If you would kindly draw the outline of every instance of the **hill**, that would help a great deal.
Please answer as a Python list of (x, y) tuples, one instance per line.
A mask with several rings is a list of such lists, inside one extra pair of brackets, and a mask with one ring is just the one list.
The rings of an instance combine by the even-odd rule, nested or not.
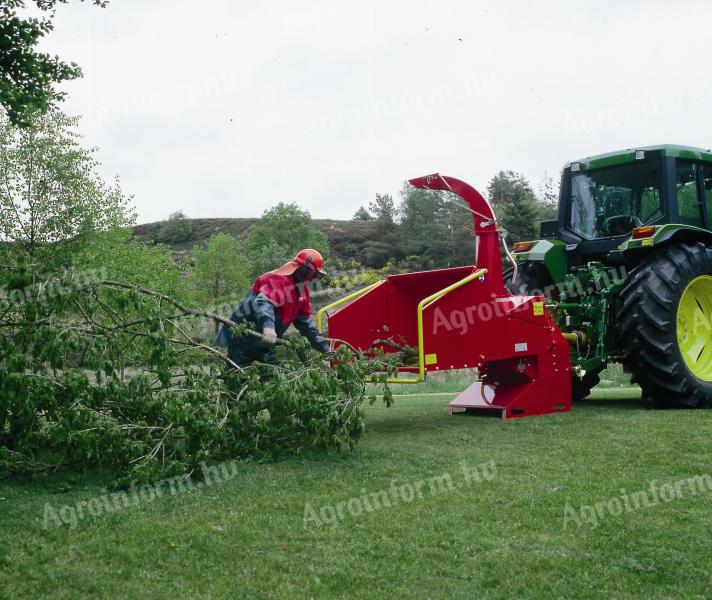
[[(323, 219), (313, 219), (313, 225), (327, 236), (331, 257), (346, 260), (356, 259), (363, 261), (364, 248), (377, 239), (374, 222)], [(205, 218), (201, 219), (188, 219), (191, 225), (190, 235), (183, 241), (171, 245), (175, 259), (179, 259), (189, 255), (194, 245), (202, 243), (214, 234), (223, 232), (242, 240), (247, 236), (251, 227), (261, 220), (258, 218)], [(135, 240), (145, 243), (150, 243), (160, 239), (160, 232), (165, 221), (136, 225), (133, 230)]]

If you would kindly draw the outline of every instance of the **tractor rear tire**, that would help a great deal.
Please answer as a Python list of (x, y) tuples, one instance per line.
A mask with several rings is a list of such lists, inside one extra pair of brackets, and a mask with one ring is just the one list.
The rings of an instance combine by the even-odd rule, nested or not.
[(694, 408), (709, 407), (712, 402), (712, 250), (701, 243), (680, 243), (666, 248), (634, 269), (620, 293), (617, 320), (620, 325), (619, 339), (623, 350), (623, 366), (633, 374), (632, 380), (641, 386), (644, 397), (651, 397), (656, 405)]
[(547, 291), (551, 293), (552, 288), (555, 292), (555, 287), (548, 271), (542, 262), (525, 262), (519, 265), (516, 282), (512, 282), (513, 268), (507, 269), (504, 276), (505, 280), (505, 285), (513, 295), (540, 295)]

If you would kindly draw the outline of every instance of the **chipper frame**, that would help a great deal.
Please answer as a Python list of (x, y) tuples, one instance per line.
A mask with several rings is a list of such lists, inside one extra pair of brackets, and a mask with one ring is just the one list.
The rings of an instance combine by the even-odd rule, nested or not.
[(571, 394), (571, 368), (568, 343), (546, 310), (544, 297), (513, 295), (505, 288), (500, 251), (500, 234), (492, 208), (482, 195), (467, 183), (454, 178), (436, 174), (410, 180), (411, 184), (419, 188), (448, 191), (458, 195), (469, 205), (474, 220), (475, 266), (470, 266), (394, 275), (323, 308), (317, 316), (320, 330), (324, 314), (328, 316), (328, 336), (345, 341), (361, 351), (370, 352), (380, 348), (386, 353), (394, 351), (392, 346), (406, 345), (418, 348), (418, 367), (404, 366), (396, 368), (399, 373), (415, 373), (415, 376), (399, 376), (388, 381), (395, 383), (417, 383), (423, 380), (428, 372), (459, 369), (478, 368), (477, 380), (449, 404), (450, 415), (456, 408), (475, 413), (485, 411), (509, 418), (570, 411)]

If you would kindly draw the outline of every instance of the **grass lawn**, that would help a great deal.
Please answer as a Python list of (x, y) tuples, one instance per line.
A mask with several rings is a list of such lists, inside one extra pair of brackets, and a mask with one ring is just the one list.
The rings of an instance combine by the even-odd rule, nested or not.
[[(79, 521), (77, 527), (43, 525), (44, 506), (74, 505), (102, 493), (103, 477), (99, 474), (0, 484), (0, 597), (247, 598), (560, 598), (707, 598), (712, 588), (712, 494), (682, 490), (681, 498), (613, 516), (611, 509), (579, 526), (570, 518), (564, 527), (566, 503), (574, 510), (659, 485), (712, 473), (712, 411), (650, 411), (636, 391), (600, 390), (568, 414), (507, 421), (483, 417), (447, 416), (447, 396), (399, 396), (392, 408), (369, 407), (366, 434), (353, 454), (291, 460), (275, 464), (241, 464), (230, 481)], [(422, 498), (390, 500), (392, 505), (354, 517), (342, 503), (365, 494), (410, 485), (411, 490), (434, 476), (443, 484), (449, 475), (453, 487), (421, 485)], [(340, 503), (343, 516), (335, 527), (304, 522), (306, 504), (318, 515), (332, 516)], [(468, 484), (460, 463), (472, 468), (489, 462), (488, 477)]]

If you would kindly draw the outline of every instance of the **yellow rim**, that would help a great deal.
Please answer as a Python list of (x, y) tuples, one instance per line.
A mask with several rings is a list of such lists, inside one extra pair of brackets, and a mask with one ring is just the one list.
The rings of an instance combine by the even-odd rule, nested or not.
[(677, 339), (682, 356), (689, 370), (698, 378), (704, 381), (712, 382), (712, 276), (704, 275), (693, 279), (684, 291), (681, 297), (677, 313)]

